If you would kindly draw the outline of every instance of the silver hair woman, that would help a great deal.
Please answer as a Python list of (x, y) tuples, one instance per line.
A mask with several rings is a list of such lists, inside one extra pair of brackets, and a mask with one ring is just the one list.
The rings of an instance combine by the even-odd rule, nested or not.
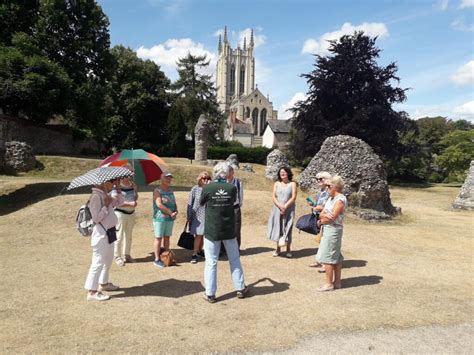
[(325, 266), (326, 283), (317, 290), (323, 292), (341, 288), (341, 274), (343, 257), (341, 251), (343, 231), (343, 225), (344, 213), (347, 206), (347, 198), (341, 193), (344, 187), (344, 183), (341, 177), (336, 175), (330, 178), (327, 182), (327, 189), (329, 193), (329, 198), (326, 203), (318, 221), (322, 226), (322, 235), (320, 247), (315, 258)]
[[(316, 182), (318, 186), (319, 190), (316, 195), (315, 201), (308, 201), (308, 203), (312, 208), (313, 213), (318, 214), (322, 211), (326, 202), (329, 197), (329, 194), (327, 190), (327, 183), (331, 176), (328, 172), (323, 171), (316, 174)], [(324, 266), (316, 260), (308, 266), (312, 267), (319, 268), (318, 271), (324, 273), (325, 271)]]
[(214, 180), (226, 180), (229, 173), (229, 170), (230, 168), (228, 164), (224, 162), (219, 162), (221, 163), (216, 164), (213, 169), (213, 174)]

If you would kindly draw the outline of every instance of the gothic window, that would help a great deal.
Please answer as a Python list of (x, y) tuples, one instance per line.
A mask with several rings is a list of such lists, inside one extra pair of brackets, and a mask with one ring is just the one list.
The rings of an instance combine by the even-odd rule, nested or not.
[(233, 64), (231, 65), (230, 80), (230, 94), (233, 95), (235, 91), (235, 65)]
[(258, 135), (258, 109), (256, 108), (254, 108), (252, 112), (252, 120), (254, 131), (254, 135)]
[(244, 91), (245, 77), (245, 68), (243, 64), (240, 69), (240, 87), (239, 92), (241, 95)]
[(260, 136), (263, 135), (266, 121), (267, 110), (265, 108), (261, 111), (260, 118), (260, 132), (259, 134)]
[(250, 109), (251, 108), (247, 107), (245, 113), (245, 118), (250, 118)]

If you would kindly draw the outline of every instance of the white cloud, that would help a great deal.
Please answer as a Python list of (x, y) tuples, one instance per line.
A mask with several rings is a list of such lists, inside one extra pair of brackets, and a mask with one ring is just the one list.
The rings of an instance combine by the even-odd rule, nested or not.
[(297, 92), (287, 103), (282, 104), (278, 110), (279, 114), (279, 119), (286, 120), (292, 118), (292, 113), (288, 110), (294, 107), (295, 105), (298, 101), (302, 101), (306, 99), (306, 95), (305, 94), (301, 92)]
[(460, 67), (458, 69), (451, 77), (452, 81), (460, 85), (467, 84), (473, 84), (474, 82), (474, 60), (472, 60)]
[[(247, 40), (247, 46), (250, 42), (250, 39), (251, 31), (250, 27), (238, 32), (238, 42), (242, 48), (244, 40), (245, 37)], [(257, 34), (257, 31), (261, 31), (261, 28), (258, 28), (254, 30), (254, 47), (256, 48), (262, 45), (266, 42), (266, 36), (262, 34)]]
[(463, 8), (474, 7), (474, 0), (461, 0), (460, 8)]
[(360, 25), (354, 26), (350, 23), (344, 23), (339, 30), (325, 33), (317, 39), (310, 38), (306, 40), (302, 49), (302, 53), (312, 54), (327, 55), (329, 46), (329, 40), (336, 40), (345, 35), (350, 35), (354, 33), (354, 31), (363, 31), (367, 35), (371, 37), (386, 38), (389, 34), (388, 29), (384, 23), (369, 23), (365, 22)]
[(214, 75), (216, 66), (217, 59), (216, 54), (206, 49), (203, 44), (195, 42), (187, 37), (182, 39), (170, 39), (161, 44), (156, 45), (150, 48), (142, 47), (138, 48), (137, 53), (138, 57), (151, 60), (158, 64), (168, 77), (173, 79), (177, 78), (176, 64), (177, 60), (186, 56), (188, 52), (194, 55), (206, 55), (208, 60), (210, 58), (210, 64), (204, 72), (206, 74)]
[(439, 0), (438, 5), (438, 6), (441, 11), (445, 11), (448, 7), (449, 3), (449, 0)]
[(409, 116), (413, 119), (418, 119), (424, 117), (432, 117), (439, 116), (446, 117), (450, 119), (464, 119), (472, 121), (474, 124), (474, 101), (470, 101), (460, 105), (452, 102), (443, 103), (435, 105), (419, 105), (401, 104), (396, 106), (396, 110), (403, 110), (408, 112)]
[(454, 108), (453, 112), (461, 117), (458, 118), (460, 118), (467, 119), (473, 121), (474, 121), (474, 101), (470, 101)]
[(466, 24), (464, 20), (464, 16), (462, 16), (457, 18), (451, 23), (451, 25), (452, 27), (457, 30), (465, 32), (474, 32), (474, 24)]
[[(250, 42), (251, 28), (247, 28), (239, 31), (231, 31), (228, 35), (232, 40), (237, 41), (237, 44), (243, 47), (244, 37), (245, 37), (247, 41), (247, 46)], [(261, 27), (255, 27), (254, 30), (254, 47), (256, 48), (266, 43), (266, 36), (262, 34), (257, 34), (263, 30)], [(217, 38), (220, 34), (222, 37), (224, 33), (224, 29), (219, 29), (212, 34)]]

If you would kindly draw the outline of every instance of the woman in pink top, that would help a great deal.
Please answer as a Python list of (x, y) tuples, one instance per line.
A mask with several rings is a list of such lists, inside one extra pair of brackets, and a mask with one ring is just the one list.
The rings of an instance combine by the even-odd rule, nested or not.
[[(113, 180), (92, 188), (92, 194), (89, 200), (89, 207), (92, 218), (95, 224), (91, 237), (92, 257), (92, 261), (84, 287), (88, 291), (87, 300), (94, 301), (104, 301), (111, 298), (107, 295), (102, 294), (102, 291), (117, 291), (119, 287), (109, 282), (109, 272), (114, 256), (114, 243), (116, 240), (116, 235), (115, 228), (118, 221), (113, 209), (123, 203), (123, 197), (121, 193), (118, 180)], [(111, 193), (114, 186), (116, 190), (115, 193)]]

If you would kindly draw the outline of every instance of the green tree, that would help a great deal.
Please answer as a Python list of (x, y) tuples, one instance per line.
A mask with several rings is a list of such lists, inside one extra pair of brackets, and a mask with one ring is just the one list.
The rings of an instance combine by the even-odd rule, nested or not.
[(165, 145), (167, 141), (166, 126), (169, 109), (169, 95), (165, 92), (169, 89), (170, 81), (155, 63), (149, 60), (145, 61), (139, 58), (133, 50), (120, 46), (116, 46), (110, 50), (115, 64), (112, 77), (109, 83), (109, 91), (106, 102), (106, 117), (103, 133), (107, 147), (126, 148), (137, 147), (154, 150)]
[(0, 43), (6, 46), (10, 46), (14, 34), (22, 32), (28, 35), (32, 35), (34, 31), (34, 27), (37, 21), (39, 13), (39, 0), (17, 1), (4, 1), (0, 2), (0, 22), (1, 26), (0, 37)]
[[(179, 106), (176, 111), (182, 119), (186, 127), (186, 132), (179, 131), (170, 131), (171, 140), (178, 142), (184, 142), (186, 134), (190, 135), (194, 142), (194, 128), (201, 114), (206, 114), (210, 122), (210, 130), (209, 139), (211, 144), (222, 136), (225, 119), (218, 106), (216, 96), (216, 89), (211, 79), (211, 75), (201, 74), (209, 66), (209, 61), (205, 56), (194, 56), (188, 53), (186, 57), (179, 59), (177, 63), (179, 77), (172, 87), (175, 91), (177, 99), (173, 105), (178, 104)], [(180, 134), (179, 138), (172, 136)], [(174, 121), (174, 115), (170, 121)]]
[(465, 130), (463, 131), (473, 130), (474, 128), (474, 124), (466, 120), (462, 119), (460, 120), (452, 121), (452, 126), (453, 130)]
[[(5, 112), (24, 114), (23, 118), (43, 122), (47, 114), (62, 114), (72, 126), (88, 128), (95, 135), (98, 131), (94, 128), (100, 124), (104, 114), (103, 105), (105, 98), (107, 80), (110, 76), (111, 58), (109, 51), (110, 43), (108, 29), (108, 19), (94, 0), (30, 0), (28, 1), (8, 1), (0, 3), (0, 22), (2, 26), (0, 37), (0, 44), (4, 53), (4, 65), (19, 52), (26, 57), (23, 66), (24, 70), (19, 72), (12, 71), (12, 67), (5, 66), (1, 69), (7, 80), (1, 89), (5, 94), (2, 100), (2, 106), (7, 108)], [(59, 92), (54, 92), (52, 84), (56, 81)], [(24, 109), (17, 109), (20, 102)]]
[(186, 136), (187, 130), (186, 121), (190, 116), (190, 110), (193, 106), (188, 103), (186, 97), (179, 97), (173, 104), (170, 111), (168, 119), (167, 130), (169, 133), (169, 144), (168, 146), (169, 152), (173, 153), (177, 156), (186, 156), (188, 152), (188, 145), (186, 140)]
[(463, 182), (466, 176), (465, 173), (469, 166), (471, 161), (474, 160), (474, 130), (464, 131), (457, 130), (449, 133), (441, 139), (440, 144), (445, 148), (435, 160), (437, 165), (446, 172), (447, 176), (444, 182)]
[(330, 42), (330, 55), (326, 57), (317, 55), (313, 71), (303, 75), (309, 86), (306, 99), (295, 106), (291, 148), (295, 158), (300, 159), (315, 155), (325, 138), (335, 135), (345, 134), (357, 137), (368, 143), (380, 155), (387, 157), (398, 157), (404, 152), (398, 138), (410, 128), (408, 115), (404, 112), (396, 112), (391, 105), (405, 101), (405, 89), (394, 87), (393, 83), (398, 81), (396, 63), (391, 63), (384, 67), (377, 64), (376, 60), (379, 56), (380, 50), (375, 45), (376, 38), (372, 39), (360, 32), (356, 32), (352, 35), (344, 35), (339, 40)]
[(40, 123), (44, 123), (55, 114), (65, 114), (70, 101), (72, 83), (64, 69), (44, 56), (39, 49), (32, 43), (26, 34), (19, 32), (12, 35), (12, 46), (0, 46), (0, 107), (3, 112), (10, 115), (25, 118)]

